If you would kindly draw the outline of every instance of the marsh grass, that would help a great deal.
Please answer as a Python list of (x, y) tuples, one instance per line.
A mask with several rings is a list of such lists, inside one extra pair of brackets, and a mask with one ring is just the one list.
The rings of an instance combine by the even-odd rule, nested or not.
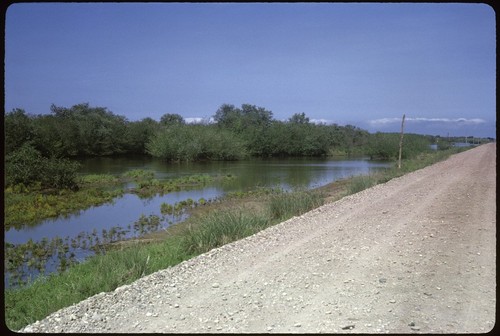
[(320, 206), (324, 203), (324, 196), (318, 192), (310, 191), (296, 191), (294, 192), (276, 192), (271, 195), (269, 201), (269, 210), (271, 219), (284, 219), (299, 215)]
[(5, 318), (7, 326), (12, 330), (18, 330), (28, 324), (41, 319), (55, 311), (73, 304), (98, 293), (112, 291), (118, 287), (129, 283), (143, 276), (179, 263), (191, 257), (182, 251), (179, 239), (169, 238), (160, 243), (150, 244), (142, 244), (121, 250), (110, 251), (104, 255), (93, 256), (83, 263), (75, 265), (65, 272), (39, 278), (33, 282), (30, 286), (15, 290), (11, 289), (5, 291)]
[(119, 183), (121, 180), (117, 177), (113, 175), (109, 174), (86, 174), (88, 175), (83, 175), (78, 178), (77, 181), (80, 186), (91, 185), (111, 184)]
[(123, 194), (123, 190), (107, 190), (107, 191), (91, 188), (93, 189), (85, 189), (75, 192), (63, 190), (55, 194), (42, 194), (33, 192), (23, 193), (17, 193), (10, 190), (5, 190), (4, 194), (5, 214), (4, 221), (5, 229), (12, 227), (19, 227), (25, 225), (33, 225), (44, 219), (57, 217), (63, 215), (69, 215), (92, 206), (98, 205), (113, 201), (113, 199)]
[[(77, 192), (65, 189), (43, 192), (18, 185), (4, 189), (5, 214), (4, 223), (6, 229), (28, 225), (34, 225), (45, 219), (74, 214), (81, 210), (111, 202), (116, 198), (128, 192), (136, 194), (142, 198), (150, 198), (157, 194), (163, 194), (174, 191), (178, 191), (201, 185), (205, 185), (215, 181), (224, 181), (234, 179), (233, 175), (213, 176), (203, 174), (191, 175), (175, 179), (161, 181), (153, 178), (154, 172), (139, 169), (124, 173), (120, 178), (109, 174), (95, 174), (80, 176), (78, 180), (80, 188)], [(130, 190), (109, 188), (132, 179), (138, 187)]]
[(251, 235), (265, 228), (271, 224), (270, 220), (267, 216), (254, 214), (240, 210), (225, 210), (214, 212), (203, 218), (199, 224), (195, 226), (188, 226), (185, 231), (183, 237), (183, 246), (185, 251), (189, 254), (200, 254), (234, 241)]
[(351, 180), (349, 186), (348, 194), (353, 194), (369, 188), (377, 184), (377, 179), (373, 176), (355, 176), (351, 178)]

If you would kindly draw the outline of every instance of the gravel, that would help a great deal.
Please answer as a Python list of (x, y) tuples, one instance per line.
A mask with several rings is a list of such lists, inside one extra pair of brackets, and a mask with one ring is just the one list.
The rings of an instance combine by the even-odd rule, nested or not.
[(479, 333), (491, 331), (495, 323), (496, 283), (496, 143), (491, 143), (453, 156), (447, 160), (325, 205), (236, 242), (231, 243), (170, 268), (152, 274), (111, 292), (98, 294), (25, 327), (20, 332), (111, 333), (165, 333), (169, 332), (212, 333), (415, 333)]

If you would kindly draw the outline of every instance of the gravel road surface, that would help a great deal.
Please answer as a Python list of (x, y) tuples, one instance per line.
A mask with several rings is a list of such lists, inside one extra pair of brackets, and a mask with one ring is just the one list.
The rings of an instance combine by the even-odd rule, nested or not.
[(336, 201), (284, 222), (245, 239), (224, 246), (170, 268), (155, 273), (108, 293), (101, 293), (72, 306), (61, 310), (21, 330), (25, 332), (154, 333), (183, 332), (244, 333), (486, 333), (494, 327), (496, 306), (496, 143), (490, 143), (453, 156), (447, 160)]

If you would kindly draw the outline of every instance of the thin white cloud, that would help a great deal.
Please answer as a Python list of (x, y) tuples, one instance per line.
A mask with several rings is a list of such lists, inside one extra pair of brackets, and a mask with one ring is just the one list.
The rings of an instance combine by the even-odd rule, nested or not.
[(209, 117), (211, 118), (192, 117), (186, 117), (188, 118), (184, 118), (184, 121), (189, 124), (197, 124), (202, 123), (202, 124), (215, 122), (214, 121), (213, 118)]
[(335, 123), (334, 122), (334, 121), (326, 119), (310, 119), (310, 122), (316, 124), (327, 124), (327, 125)]
[[(409, 117), (404, 119), (408, 122), (423, 123), (421, 122), (430, 123), (439, 123), (454, 124), (469, 125), (473, 125), (482, 124), (486, 122), (485, 120), (478, 118), (466, 119), (468, 118), (423, 118), (419, 117), (415, 118)], [(368, 123), (373, 126), (377, 126), (395, 123), (400, 123), (402, 119), (400, 118), (382, 118), (380, 119), (369, 120)]]
[(390, 124), (398, 122), (401, 122), (401, 118), (382, 118), (380, 119), (370, 120), (367, 122), (371, 125), (375, 126), (379, 125)]

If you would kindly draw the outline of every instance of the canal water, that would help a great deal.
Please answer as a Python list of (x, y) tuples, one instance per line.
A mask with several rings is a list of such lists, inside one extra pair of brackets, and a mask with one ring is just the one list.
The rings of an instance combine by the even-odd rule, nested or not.
[[(228, 192), (247, 191), (262, 187), (273, 187), (287, 190), (316, 188), (340, 179), (356, 175), (368, 174), (390, 167), (390, 162), (371, 161), (365, 158), (339, 159), (328, 158), (322, 159), (259, 159), (244, 161), (192, 163), (167, 163), (161, 160), (145, 157), (128, 157), (126, 158), (92, 158), (81, 161), (81, 174), (111, 174), (119, 176), (128, 171), (138, 169), (153, 171), (157, 179), (169, 179), (192, 175), (207, 174), (213, 176), (235, 176), (230, 181), (226, 180), (199, 187), (146, 198), (141, 198), (134, 194), (127, 193), (111, 202), (103, 205), (90, 208), (68, 216), (45, 220), (34, 226), (30, 225), (19, 229), (13, 228), (5, 232), (5, 242), (15, 246), (20, 244), (35, 243), (45, 240), (59, 239), (67, 242), (69, 248), (64, 255), (72, 255), (78, 262), (95, 253), (90, 247), (84, 248), (75, 242), (85, 237), (102, 242), (105, 234), (111, 231), (121, 232), (118, 239), (125, 239), (140, 236), (146, 232), (140, 229), (147, 226), (136, 224), (141, 218), (143, 223), (156, 216), (159, 220), (155, 225), (149, 225), (150, 230), (161, 230), (173, 224), (181, 222), (187, 218), (186, 214), (166, 215), (161, 213), (161, 205), (165, 203), (172, 205), (190, 199), (196, 201), (202, 198), (209, 201), (222, 197)], [(57, 270), (59, 258), (54, 255), (48, 258), (43, 271), (24, 265), (18, 270), (23, 273), (22, 278), (35, 277), (41, 273), (48, 274)], [(14, 283), (7, 272), (4, 277), (6, 286)]]

